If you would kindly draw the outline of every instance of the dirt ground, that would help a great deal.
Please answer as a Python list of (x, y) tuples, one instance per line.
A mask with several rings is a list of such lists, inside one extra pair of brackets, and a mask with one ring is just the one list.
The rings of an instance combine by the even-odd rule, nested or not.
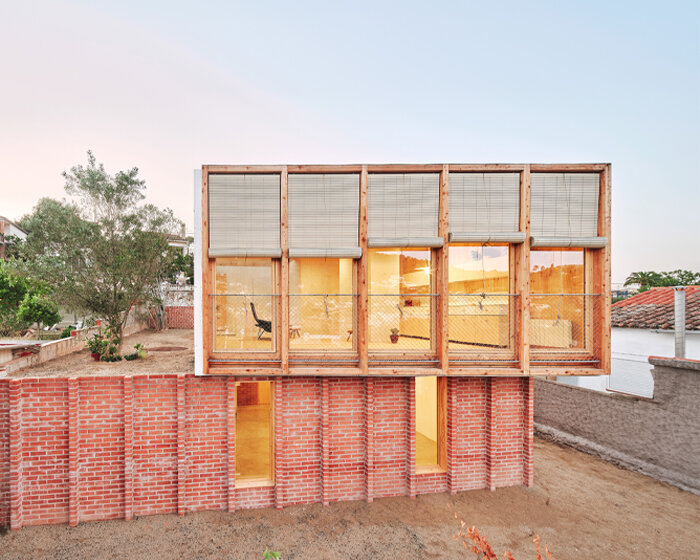
[[(152, 373), (194, 373), (193, 329), (169, 329), (163, 331), (145, 330), (124, 339), (122, 352), (126, 354), (133, 352), (133, 347), (137, 342), (142, 344), (150, 351), (145, 359), (109, 363), (93, 361), (87, 349), (46, 362), (37, 366), (20, 370), (9, 375), (9, 377), (60, 377), (82, 375), (130, 375)], [(179, 347), (181, 350), (162, 351), (157, 348)]]
[(233, 513), (219, 512), (143, 517), (130, 522), (118, 521), (84, 523), (73, 529), (64, 526), (29, 527), (0, 536), (0, 557), (7, 560), (25, 558), (88, 559), (106, 558), (123, 559), (225, 558), (260, 559), (266, 546), (281, 552), (284, 559), (363, 559), (385, 558), (418, 559), (442, 558), (455, 559), (475, 558), (452, 538), (460, 528), (454, 513), (485, 534), (501, 559), (505, 550), (510, 550), (518, 560), (535, 559), (533, 539), (536, 533), (547, 543), (555, 559), (607, 559), (700, 558), (700, 497), (625, 470), (595, 458), (541, 439), (535, 439), (535, 485), (532, 489), (516, 488), (464, 492), (452, 497), (445, 493), (417, 497), (414, 501), (407, 498), (379, 499), (373, 503), (353, 502), (289, 507), (279, 511), (273, 509), (243, 510)]

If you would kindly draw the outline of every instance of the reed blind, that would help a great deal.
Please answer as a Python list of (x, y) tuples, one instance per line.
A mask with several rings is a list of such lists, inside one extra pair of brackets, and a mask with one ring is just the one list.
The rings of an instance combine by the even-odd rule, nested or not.
[(525, 234), (520, 231), (520, 173), (463, 173), (449, 173), (449, 220), (450, 242), (507, 242), (518, 243), (525, 241)]
[(362, 253), (359, 244), (359, 174), (289, 174), (288, 179), (289, 257), (315, 257), (360, 258)]
[(209, 201), (209, 257), (225, 256), (236, 257), (268, 257), (279, 258), (282, 254), (280, 236), (280, 174), (210, 174), (208, 183)]
[(531, 173), (531, 246), (576, 247), (601, 247), (607, 245), (607, 238), (598, 237), (598, 211), (600, 187), (600, 177), (598, 173)]
[(439, 189), (439, 173), (408, 173), (406, 174), (368, 174), (368, 246), (373, 247), (441, 247), (444, 241), (438, 235)]

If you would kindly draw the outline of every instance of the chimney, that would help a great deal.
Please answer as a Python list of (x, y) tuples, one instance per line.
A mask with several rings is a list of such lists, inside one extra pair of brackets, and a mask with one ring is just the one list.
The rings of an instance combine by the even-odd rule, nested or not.
[(686, 294), (684, 286), (674, 287), (674, 320), (675, 342), (675, 358), (685, 358), (686, 352)]

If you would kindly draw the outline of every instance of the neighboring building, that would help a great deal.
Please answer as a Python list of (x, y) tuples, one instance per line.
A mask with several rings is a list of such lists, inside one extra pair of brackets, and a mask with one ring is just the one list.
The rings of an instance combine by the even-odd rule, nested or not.
[(5, 259), (6, 248), (9, 244), (8, 237), (13, 236), (23, 240), (27, 238), (27, 232), (21, 228), (15, 223), (0, 215), (0, 258)]
[(356, 499), (533, 484), (533, 376), (610, 374), (610, 164), (440, 165), (204, 166), (195, 172), (195, 373), (200, 376), (229, 375), (228, 394), (238, 507)]
[[(558, 378), (561, 382), (597, 390), (621, 392), (651, 398), (654, 393), (654, 387), (649, 356), (673, 357), (675, 352), (674, 299), (674, 287), (657, 287), (612, 304), (612, 369), (610, 377)], [(687, 286), (686, 291), (686, 357), (690, 359), (700, 359), (700, 286)]]

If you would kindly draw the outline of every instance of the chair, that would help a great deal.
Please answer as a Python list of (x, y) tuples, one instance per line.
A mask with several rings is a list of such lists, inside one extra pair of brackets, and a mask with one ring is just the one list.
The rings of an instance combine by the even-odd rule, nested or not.
[(253, 316), (256, 322), (256, 326), (258, 327), (258, 340), (260, 340), (262, 336), (265, 332), (271, 333), (271, 320), (263, 320), (258, 318), (255, 308), (254, 304), (251, 300), (250, 305)]

